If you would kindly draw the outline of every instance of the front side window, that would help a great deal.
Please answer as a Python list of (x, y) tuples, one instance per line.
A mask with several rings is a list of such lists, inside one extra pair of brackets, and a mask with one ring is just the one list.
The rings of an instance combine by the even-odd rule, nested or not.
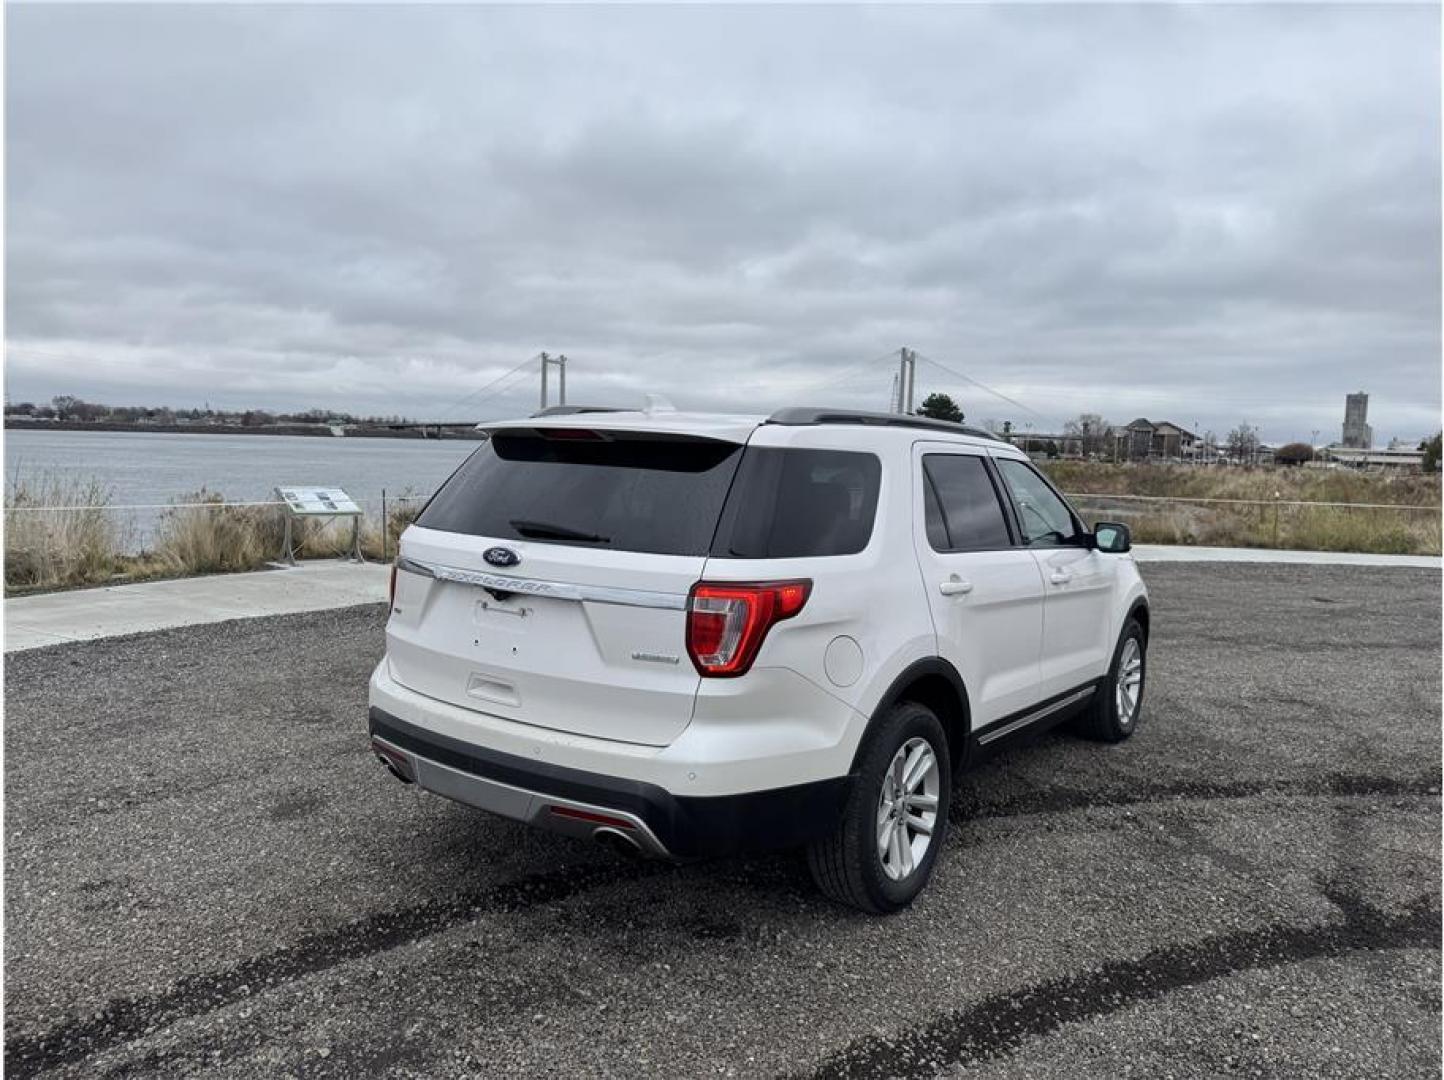
[(1003, 509), (983, 459), (976, 456), (949, 454), (930, 454), (923, 457), (927, 534), (931, 546), (938, 552), (1001, 549), (1012, 545)]
[(1030, 546), (1057, 546), (1076, 542), (1080, 536), (1079, 528), (1068, 506), (1031, 466), (1023, 462), (1010, 459), (997, 459), (996, 464), (1016, 505), (1025, 542)]

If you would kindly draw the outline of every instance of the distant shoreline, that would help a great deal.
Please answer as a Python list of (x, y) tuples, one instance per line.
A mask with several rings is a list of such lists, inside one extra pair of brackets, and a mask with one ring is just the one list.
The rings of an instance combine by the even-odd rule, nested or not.
[[(154, 434), (292, 436), (328, 438), (336, 437), (329, 426), (304, 424), (247, 427), (241, 426), (194, 424), (137, 424), (109, 421), (35, 421), (6, 416), (4, 427), (8, 430), (150, 433)], [(424, 434), (417, 428), (356, 427), (346, 426), (344, 438), (364, 438), (477, 441), (485, 436), (470, 429), (444, 428), (433, 434)]]

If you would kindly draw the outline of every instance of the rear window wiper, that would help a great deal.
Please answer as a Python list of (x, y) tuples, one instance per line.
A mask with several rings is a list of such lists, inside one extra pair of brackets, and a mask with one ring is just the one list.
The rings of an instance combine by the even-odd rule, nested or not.
[(509, 524), (520, 534), (527, 537), (560, 539), (591, 543), (610, 543), (610, 537), (589, 533), (550, 523), (524, 519), (510, 519)]

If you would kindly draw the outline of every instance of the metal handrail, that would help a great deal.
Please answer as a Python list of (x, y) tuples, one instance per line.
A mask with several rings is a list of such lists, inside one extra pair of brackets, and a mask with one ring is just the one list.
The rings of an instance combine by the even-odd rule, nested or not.
[[(1421, 504), (1365, 503), (1270, 499), (1245, 499), (1100, 493), (1068, 493), (1068, 498), (1076, 500), (1096, 499), (1254, 506), (1288, 506), (1441, 512), (1444, 508), (1439, 505)], [(278, 500), (257, 500), (138, 504), (96, 504), (57, 506), (43, 505), (5, 506), (5, 512), (74, 511), (102, 509), (107, 510), (162, 510), (192, 508), (234, 508), (284, 506), (286, 502)], [(429, 496), (422, 494), (387, 496), (385, 501), (401, 503), (423, 501)], [(353, 500), (362, 505), (381, 505), (382, 499), (378, 497)]]
[[(4, 507), (5, 512), (73, 511), (94, 510), (161, 510), (195, 508), (211, 509), (280, 506), (288, 505), (283, 501), (275, 500), (255, 501), (221, 501), (178, 503), (138, 504), (95, 504), (62, 506), (40, 505), (8, 506)], [(425, 500), (428, 496), (424, 495), (387, 496), (386, 502), (408, 502)], [(354, 499), (359, 505), (381, 505), (383, 500), (379, 498)]]

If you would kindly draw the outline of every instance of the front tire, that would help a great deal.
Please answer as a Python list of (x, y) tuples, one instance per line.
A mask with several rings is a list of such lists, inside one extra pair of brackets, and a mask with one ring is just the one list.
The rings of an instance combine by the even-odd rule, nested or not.
[(821, 892), (836, 901), (873, 914), (887, 914), (908, 906), (926, 886), (945, 838), (952, 779), (946, 734), (934, 712), (917, 702), (903, 702), (893, 707), (870, 731), (859, 754), (857, 775), (837, 828), (827, 837), (809, 846), (808, 866)]
[(1079, 733), (1098, 741), (1116, 743), (1128, 738), (1138, 726), (1142, 708), (1146, 669), (1146, 638), (1140, 623), (1131, 617), (1123, 628), (1108, 675), (1100, 684), (1094, 698), (1076, 724)]

